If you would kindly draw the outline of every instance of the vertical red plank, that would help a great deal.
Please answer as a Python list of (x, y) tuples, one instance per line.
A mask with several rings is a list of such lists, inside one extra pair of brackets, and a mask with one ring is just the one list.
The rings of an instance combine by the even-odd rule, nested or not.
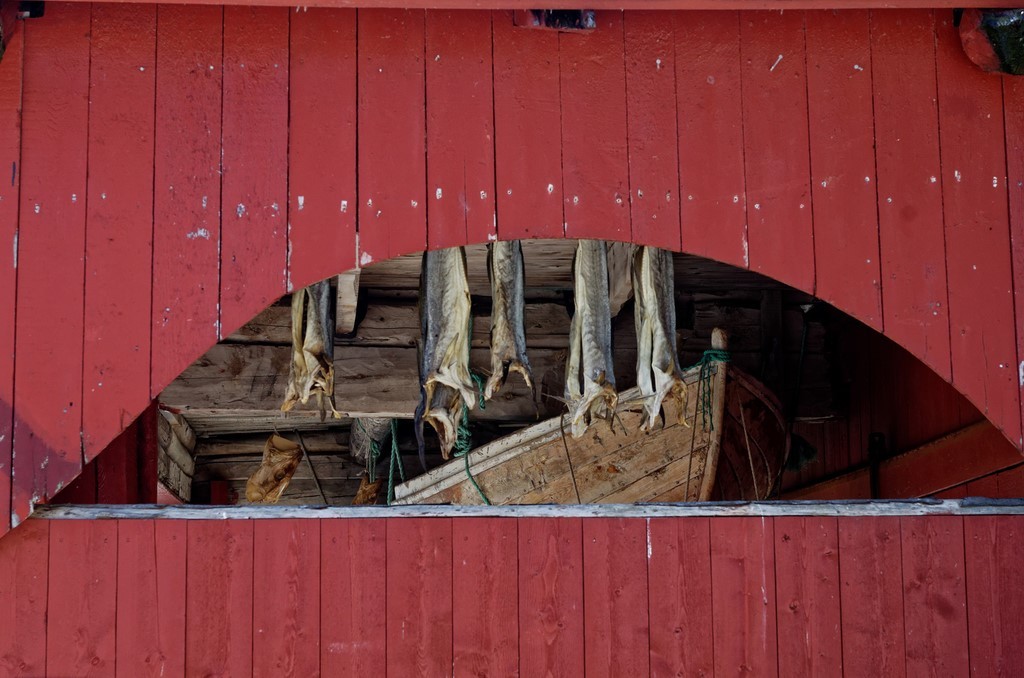
[(649, 575), (651, 672), (653, 676), (694, 676), (711, 675), (714, 667), (712, 619), (712, 576), (710, 554), (710, 520), (706, 518), (687, 519), (649, 519), (650, 540), (648, 567)]
[(1024, 605), (1024, 592), (1019, 585), (1020, 565), (1024, 552), (1020, 516), (968, 516), (963, 519), (965, 535), (967, 606), (971, 674), (978, 676), (1024, 676), (1024, 639), (1019, 632), (1019, 614)]
[(287, 262), (287, 221), (289, 8), (227, 6), (224, 11), (223, 133), (222, 226), (220, 305), (221, 336), (227, 336), (286, 292)]
[(679, 142), (677, 131), (675, 41), (670, 14), (647, 11), (629, 11), (624, 14), (625, 65), (626, 70), (629, 170), (632, 234), (633, 242), (654, 245), (675, 251), (680, 251)]
[[(1024, 332), (1019, 328), (1024, 319), (1024, 81), (1020, 78), (1003, 76), (1003, 96), (1007, 169), (1007, 183), (1009, 194), (1009, 214), (1016, 322), (1017, 330), (1017, 360), (1018, 394), (1022, 402), (1021, 415), (1024, 420)], [(1018, 447), (1024, 447), (1024, 440), (1019, 440)]]
[(117, 589), (117, 562), (118, 540), (116, 521), (92, 521), (58, 520), (51, 524), (50, 541), (46, 671), (49, 676), (115, 676), (115, 628)]
[(311, 8), (291, 14), (289, 140), (289, 286), (297, 289), (355, 266), (356, 194), (356, 11), (351, 9)]
[(685, 251), (739, 266), (748, 267), (747, 212), (744, 164), (739, 13), (730, 11), (704, 11), (700, 12), (673, 13), (679, 141), (679, 160), (682, 246)]
[(48, 4), (46, 18), (24, 24), (25, 43), (22, 136), (22, 160), (18, 241), (18, 271), (15, 382), (15, 399), (17, 403), (13, 449), (12, 524), (27, 517), (31, 504), (52, 496), (81, 470), (83, 291), (83, 261), (85, 249), (86, 151), (88, 109), (90, 4)]
[(494, 146), (494, 115), (491, 13), (478, 11), (450, 11), (434, 10), (426, 13), (426, 47), (427, 217), (427, 246), (433, 249), (485, 242), (496, 237)]
[(320, 521), (307, 519), (254, 520), (253, 591), (253, 676), (312, 676), (319, 674), (320, 662), (320, 540)]
[(253, 522), (242, 520), (199, 520), (187, 522), (187, 561), (188, 583), (186, 594), (186, 675), (230, 675), (244, 676), (252, 674), (253, 628), (253, 549), (254, 543)]
[(437, 202), (436, 193), (426, 197), (425, 126), (424, 12), (420, 10), (366, 9), (358, 11), (358, 97), (359, 265), (426, 249), (426, 199)]
[(137, 473), (137, 501), (141, 503), (157, 503), (157, 451), (158, 447), (157, 416), (158, 403), (154, 401), (140, 417), (137, 421), (137, 451), (136, 455)]
[(1020, 498), (1024, 497), (1024, 467), (1018, 466), (1006, 469), (997, 474), (998, 480), (999, 496), (1003, 498)]
[(158, 12), (156, 115), (154, 178), (152, 389), (153, 398), (218, 339), (218, 292), (220, 261), (220, 198), (223, 10), (219, 7), (159, 5)]
[(386, 565), (386, 522), (378, 519), (328, 519), (321, 522), (320, 634), (321, 670), (323, 678), (384, 675), (386, 667), (386, 595), (380, 579)]
[(554, 31), (526, 30), (514, 26), (512, 11), (497, 11), (492, 14), (493, 30), (496, 177), (498, 198), (498, 231), (503, 240), (534, 238), (558, 238), (564, 235), (562, 195), (562, 142), (559, 74), (558, 34)]
[(734, 675), (738, 673), (755, 676), (778, 675), (775, 587), (775, 563), (773, 525), (770, 518), (724, 518), (713, 521), (711, 527), (711, 551), (714, 657), (715, 675)]
[(906, 516), (901, 518), (904, 608), (906, 631), (907, 674), (968, 675), (969, 669), (966, 591), (964, 577), (964, 537), (963, 518), (959, 516)]
[(935, 65), (929, 55), (934, 54), (934, 20), (931, 12), (917, 10), (871, 11), (872, 75), (874, 94), (876, 153), (884, 324), (886, 335), (909, 350), (946, 379), (950, 380), (948, 307), (940, 170)]
[(556, 518), (527, 518), (518, 520), (519, 548), (519, 640), (520, 676), (553, 676), (584, 675), (584, 633), (582, 527), (580, 519)]
[(980, 71), (965, 55), (952, 15), (943, 13), (938, 21), (937, 54), (939, 119), (949, 298), (949, 316), (953, 383), (1011, 440), (1021, 444), (1021, 414), (1017, 364), (1016, 335), (1006, 178), (1007, 161), (1003, 114), (1003, 94), (1000, 80)]
[(584, 601), (585, 659), (586, 676), (649, 676), (650, 660), (647, 566), (646, 558), (647, 542), (646, 521), (641, 519), (593, 519), (583, 520)]
[(840, 562), (843, 653), (845, 675), (902, 676), (906, 674), (904, 627), (904, 607), (901, 571), (901, 540), (899, 518), (873, 518), (838, 518)]
[(882, 318), (874, 144), (870, 33), (867, 11), (808, 11), (806, 28), (811, 191), (814, 226), (815, 290), (818, 297), (848, 312), (876, 330), (882, 330)]
[(631, 237), (629, 202), (630, 194), (627, 134), (623, 18), (622, 11), (604, 10), (596, 12), (596, 29), (583, 33), (559, 33), (559, 47), (562, 131), (562, 179), (566, 236), (628, 241)]
[(0, 540), (0, 609), (0, 669), (8, 675), (17, 676), (45, 675), (46, 662), (48, 559), (50, 521), (34, 520), (25, 523)]
[[(0, 182), (0, 243), (9, 243), (11, 247), (0, 247), (0, 342), (0, 537), (10, 528), (12, 442), (14, 425), (13, 418), (14, 384), (16, 281), (17, 267), (19, 183), (21, 132), (23, 42), (20, 32), (6, 45), (3, 59), (0, 63), (0, 170), (5, 176)], [(5, 180), (9, 167), (10, 181)]]
[(518, 547), (517, 524), (516, 519), (482, 518), (460, 518), (452, 522), (453, 570), (453, 616), (457, 627), (454, 639), (453, 674), (457, 676), (519, 676), (518, 617), (518, 574), (517, 569)]
[(79, 475), (49, 501), (53, 504), (97, 504), (98, 481), (96, 463), (94, 462), (84, 466)]
[(776, 590), (778, 603), (777, 614), (779, 651), (779, 674), (783, 676), (841, 676), (843, 665), (840, 606), (839, 561), (838, 533), (836, 519), (828, 517), (780, 517), (775, 519)]
[(805, 291), (813, 292), (815, 275), (808, 138), (804, 132), (808, 127), (806, 57), (804, 23), (806, 14), (800, 10), (785, 13), (747, 12), (741, 14), (742, 72), (742, 97), (750, 268)]
[(157, 677), (172, 678), (185, 676), (186, 529), (185, 521), (167, 520), (120, 520), (118, 524), (116, 642), (116, 676), (127, 678)]
[(155, 87), (156, 5), (97, 5), (93, 8), (90, 65), (88, 168), (86, 219), (85, 329), (82, 413), (84, 458), (88, 463), (150, 403), (150, 355), (153, 207), (153, 152)]
[(95, 482), (96, 502), (102, 504), (124, 504), (135, 503), (135, 497), (129, 495), (129, 481), (128, 472), (127, 457), (130, 452), (134, 453), (134, 442), (133, 436), (127, 436), (126, 433), (133, 433), (130, 427), (104, 448), (102, 452), (90, 465), (95, 467)]
[(966, 483), (966, 496), (995, 498), (1001, 496), (999, 489), (999, 474), (992, 474), (970, 482)]
[(450, 519), (432, 518), (406, 518), (389, 523), (387, 531), (386, 579), (387, 597), (387, 666), (389, 674), (407, 676), (433, 676), (450, 675), (452, 668), (453, 627), (452, 604), (452, 523)]

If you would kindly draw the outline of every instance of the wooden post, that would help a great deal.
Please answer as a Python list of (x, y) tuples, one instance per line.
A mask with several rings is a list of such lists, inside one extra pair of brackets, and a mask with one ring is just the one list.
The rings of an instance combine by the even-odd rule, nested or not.
[[(720, 445), (724, 423), (728, 362), (718, 362), (714, 364), (715, 373), (711, 381), (711, 414), (712, 430), (709, 448), (707, 455), (707, 464), (702, 481), (697, 501), (707, 501), (710, 497), (716, 475), (720, 449)], [(718, 327), (712, 331), (712, 349), (724, 351), (728, 350), (728, 336), (726, 332)], [(693, 425), (697, 427), (697, 416)]]
[(360, 279), (360, 269), (355, 269), (337, 276), (335, 330), (335, 336), (349, 334), (355, 331), (358, 302)]

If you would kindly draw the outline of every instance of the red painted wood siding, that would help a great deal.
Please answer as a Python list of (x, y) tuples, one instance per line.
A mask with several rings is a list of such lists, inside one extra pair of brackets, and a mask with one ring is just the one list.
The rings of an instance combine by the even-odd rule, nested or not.
[[(815, 293), (898, 342), (955, 386), (1020, 448), (1022, 342), (1017, 332), (1023, 301), (1020, 86), (969, 66), (945, 11), (755, 12), (643, 13), (600, 11), (596, 33), (570, 35), (516, 28), (510, 12), (318, 9), (306, 14), (274, 9), (160, 6), (156, 15), (140, 7), (52, 3), (43, 19), (30, 21), (1, 64), (0, 147), (13, 164), (0, 192), (0, 267), (0, 476), (0, 534), (69, 482), (161, 389), (215, 341), (284, 292), (364, 262), (438, 246), (516, 237), (606, 237), (661, 244), (758, 270)], [(111, 111), (136, 110), (129, 122)]]
[(116, 675), (120, 676), (251, 675), (453, 675), (659, 676), (748, 673), (755, 676), (916, 675), (934, 670), (947, 675), (1022, 675), (1024, 650), (1013, 616), (1022, 604), (1020, 545), (1024, 516), (947, 516), (720, 518), (458, 518), (211, 520), (28, 521), (0, 543), (0, 675)]

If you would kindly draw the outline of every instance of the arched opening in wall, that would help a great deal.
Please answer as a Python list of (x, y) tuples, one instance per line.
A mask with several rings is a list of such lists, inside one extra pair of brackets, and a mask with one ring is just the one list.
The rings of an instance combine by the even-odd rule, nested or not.
[[(329, 279), (325, 334), (333, 349), (333, 405), (322, 416), (314, 398), (283, 413), (293, 361), (293, 298), (287, 295), (205, 353), (162, 393), (157, 410), (146, 413), (135, 429), (156, 431), (157, 471), (166, 500), (205, 504), (242, 504), (269, 494), (280, 504), (484, 503), (577, 503), (711, 500), (884, 498), (976, 494), (998, 496), (996, 473), (1015, 483), (1019, 455), (964, 397), (905, 350), (847, 315), (809, 295), (749, 271), (691, 255), (670, 254), (673, 281), (656, 275), (633, 291), (634, 246), (608, 243), (608, 310), (584, 309), (610, 319), (609, 363), (619, 401), (615, 416), (598, 417), (576, 438), (565, 377), (580, 283), (572, 270), (577, 241), (523, 241), (524, 274), (521, 301), (510, 280), (492, 287), (486, 245), (464, 248), (471, 331), (456, 333), (467, 348), (474, 389), (482, 392), (492, 371), (492, 317), (504, 299), (523, 306), (522, 333), (534, 388), (513, 371), (495, 396), (460, 419), (461, 406), (450, 409), (454, 432), (447, 443), (427, 424), (421, 462), (415, 415), (420, 401), (422, 254), (385, 261)], [(675, 359), (686, 387), (684, 407), (670, 396), (652, 422), (638, 394), (638, 298), (651, 299), (652, 291), (674, 321)], [(102, 500), (103, 464), (118, 463), (109, 449), (54, 503)], [(462, 317), (454, 310), (427, 324), (435, 334)], [(717, 329), (727, 335), (727, 345), (712, 345)], [(111, 449), (131, 450), (120, 438)], [(451, 301), (439, 291), (441, 308)]]

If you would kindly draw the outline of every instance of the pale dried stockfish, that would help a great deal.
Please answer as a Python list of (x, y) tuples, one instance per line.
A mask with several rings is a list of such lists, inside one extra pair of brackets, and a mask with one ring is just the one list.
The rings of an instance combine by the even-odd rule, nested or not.
[(612, 420), (617, 402), (611, 340), (611, 323), (606, 245), (602, 240), (579, 240), (573, 264), (575, 310), (570, 327), (570, 344), (567, 364), (565, 393), (569, 408), (572, 436), (580, 437), (595, 417)]
[(305, 405), (314, 394), (323, 420), (326, 410), (325, 404), (329, 405), (334, 418), (342, 418), (334, 405), (333, 323), (330, 312), (331, 294), (329, 281), (322, 281), (293, 294), (291, 309), (292, 337), (292, 358), (288, 384), (282, 410), (290, 411), (298, 401)]
[(528, 387), (534, 389), (531, 368), (527, 357), (524, 316), (525, 300), (525, 274), (521, 243), (517, 240), (495, 242), (488, 245), (488, 271), (492, 294), (492, 308), (490, 338), (491, 374), (486, 384), (484, 397), (488, 401), (497, 393), (507, 378), (510, 371), (520, 373)]
[(416, 411), (416, 430), (421, 462), (426, 462), (422, 430), (424, 421), (433, 426), (441, 441), (442, 454), (446, 459), (455, 445), (456, 435), (452, 434), (462, 420), (463, 408), (473, 409), (476, 402), (476, 393), (469, 366), (471, 322), (471, 305), (464, 248), (458, 247), (425, 252), (423, 259), (419, 299), (421, 328), (419, 347), (419, 366), (421, 390), (421, 401)]
[(247, 501), (254, 503), (276, 503), (288, 485), (303, 455), (301, 445), (276, 434), (271, 434), (265, 445), (261, 464), (247, 480), (245, 493)]
[(632, 268), (633, 290), (635, 301), (635, 322), (637, 337), (637, 384), (644, 401), (646, 416), (644, 427), (650, 429), (661, 413), (664, 399), (671, 397), (679, 404), (678, 412), (684, 412), (687, 389), (678, 364), (674, 286), (673, 258), (671, 253), (661, 248), (641, 246), (635, 249)]

